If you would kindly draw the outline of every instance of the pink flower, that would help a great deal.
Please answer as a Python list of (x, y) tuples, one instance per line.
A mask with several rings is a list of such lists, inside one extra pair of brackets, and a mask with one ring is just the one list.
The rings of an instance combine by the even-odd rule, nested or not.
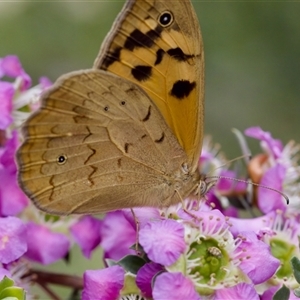
[(85, 271), (84, 276), (84, 288), (82, 294), (82, 300), (93, 300), (97, 299), (106, 300), (119, 300), (120, 292), (124, 284), (124, 277), (125, 273), (123, 269), (119, 266), (113, 266), (102, 270), (89, 270)]
[(164, 270), (164, 268), (159, 264), (155, 264), (157, 263), (149, 262), (151, 263), (147, 263), (141, 267), (137, 273), (136, 283), (137, 285), (140, 289), (143, 295), (144, 296), (148, 298), (152, 298), (152, 283), (155, 276), (160, 272)]
[(11, 124), (13, 120), (12, 116), (13, 106), (13, 102), (12, 104), (14, 93), (14, 89), (12, 84), (7, 82), (0, 82), (0, 129), (4, 130)]
[(28, 89), (31, 85), (31, 79), (27, 73), (23, 69), (18, 57), (14, 55), (8, 55), (8, 56), (1, 58), (0, 59), (0, 78), (4, 76), (6, 76), (14, 78), (18, 77), (22, 78), (22, 88), (20, 89), (24, 90)]
[(21, 257), (27, 250), (27, 236), (26, 227), (20, 219), (13, 217), (8, 217), (6, 218), (0, 218), (0, 262), (6, 264), (14, 261)]
[(174, 220), (168, 219), (163, 221), (151, 222), (147, 223), (139, 232), (139, 241), (145, 251), (150, 259), (154, 262), (159, 263), (163, 265), (168, 266), (174, 263), (184, 251), (186, 247), (184, 239), (184, 229), (183, 225)]
[(279, 139), (274, 139), (269, 132), (264, 131), (259, 127), (251, 127), (245, 130), (245, 135), (257, 139), (261, 141), (262, 148), (266, 150), (270, 155), (272, 155), (274, 159), (276, 159), (280, 157), (282, 153), (283, 147), (282, 143)]
[(25, 255), (30, 259), (45, 265), (55, 262), (60, 259), (64, 258), (67, 254), (69, 250), (70, 246), (70, 242), (64, 234), (59, 233), (55, 233), (46, 227), (41, 225), (38, 225), (30, 221), (27, 225), (27, 232), (29, 233), (27, 238), (28, 244), (28, 250)]
[(259, 300), (260, 298), (253, 286), (253, 285), (245, 283), (240, 283), (234, 286), (218, 290), (215, 295), (214, 300), (235, 300), (240, 299), (255, 300)]
[(241, 243), (238, 247), (236, 251), (241, 253), (235, 257), (239, 258), (240, 262), (239, 266), (246, 275), (252, 280), (253, 284), (259, 284), (264, 282), (271, 278), (275, 273), (280, 265), (280, 261), (271, 255), (271, 251), (269, 246), (263, 242), (259, 240), (255, 233), (250, 231), (240, 233), (241, 239)]
[(104, 257), (109, 258), (114, 260), (118, 260), (129, 254), (135, 254), (135, 250), (129, 248), (136, 243), (136, 230), (124, 216), (122, 211), (115, 211), (113, 212), (107, 213), (103, 220), (102, 225), (100, 230), (101, 236), (101, 244), (100, 244), (104, 251)]
[(200, 300), (200, 297), (196, 291), (193, 283), (190, 279), (186, 277), (181, 273), (166, 273), (166, 272), (157, 276), (154, 283), (153, 294), (153, 298), (156, 300), (162, 300), (166, 299), (179, 300), (187, 299), (192, 300)]
[(84, 216), (86, 217), (81, 218), (78, 222), (71, 226), (70, 230), (76, 242), (80, 247), (85, 257), (90, 258), (91, 253), (99, 244), (101, 240), (100, 234), (101, 224), (102, 223), (100, 220), (90, 216)]
[(12, 135), (12, 138), (6, 141), (5, 147), (0, 157), (0, 180), (1, 184), (0, 189), (0, 214), (3, 216), (16, 215), (20, 213), (28, 204), (28, 199), (25, 195), (23, 191), (19, 187), (17, 181), (17, 171), (14, 156), (19, 143), (18, 140), (18, 136), (15, 130)]
[[(286, 201), (284, 197), (280, 194), (272, 190), (262, 187), (258, 187), (258, 205), (260, 209), (264, 213), (268, 213), (272, 211), (276, 211), (278, 209), (284, 211), (287, 209)], [(265, 172), (261, 180), (260, 184), (282, 192), (283, 190), (283, 184), (286, 173), (286, 168), (280, 164), (276, 164), (275, 166), (271, 167), (267, 170)]]

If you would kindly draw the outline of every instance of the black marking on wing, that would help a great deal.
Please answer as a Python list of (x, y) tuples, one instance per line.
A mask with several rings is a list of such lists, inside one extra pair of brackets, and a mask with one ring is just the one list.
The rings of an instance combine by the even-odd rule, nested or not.
[[(49, 202), (52, 202), (53, 201), (53, 197), (55, 186), (54, 181), (53, 181), (55, 177), (55, 175), (52, 175), (49, 180), (49, 183), (51, 187), (52, 185), (51, 193), (49, 197)], [(34, 202), (37, 203), (38, 205), (38, 202)]]
[(104, 70), (106, 69), (112, 64), (116, 61), (119, 61), (120, 59), (120, 55), (122, 48), (120, 47), (116, 47), (112, 52), (108, 52), (108, 53), (105, 57), (103, 61), (102, 67)]
[(83, 142), (84, 143), (86, 139), (90, 137), (91, 136), (92, 136), (91, 130), (90, 130), (89, 126), (86, 126), (86, 130), (88, 131), (88, 134), (84, 137)]
[(121, 166), (121, 161), (122, 161), (120, 157), (117, 162), (118, 167), (120, 168)]
[(141, 32), (140, 30), (136, 29), (128, 36), (124, 44), (124, 48), (128, 49), (128, 50), (132, 51), (136, 48), (142, 47), (146, 47), (149, 48), (153, 46), (155, 40), (158, 39), (163, 28), (161, 26), (157, 26), (153, 31), (152, 29), (145, 33)]
[(86, 146), (92, 151), (92, 152), (85, 161), (84, 164), (88, 164), (87, 163), (90, 159), (90, 158), (96, 154), (96, 150), (94, 149), (89, 145)]
[(165, 53), (165, 51), (161, 49), (158, 49), (156, 53), (156, 60), (154, 64), (155, 65), (159, 65), (161, 62), (163, 58), (163, 56)]
[(130, 143), (125, 143), (124, 148), (125, 153), (128, 153), (129, 146), (133, 145)]
[(92, 165), (89, 166), (92, 168), (92, 172), (89, 174), (88, 179), (92, 186), (95, 184), (95, 183), (92, 178), (93, 174), (95, 174), (97, 172), (98, 168)]
[(186, 61), (191, 58), (196, 57), (193, 55), (185, 54), (182, 50), (181, 48), (177, 47), (178, 48), (173, 48), (168, 50), (167, 53), (173, 58), (178, 61)]
[(147, 66), (139, 65), (135, 67), (131, 70), (131, 73), (135, 79), (139, 81), (139, 82), (148, 80), (151, 77), (152, 73), (152, 68), (151, 66)]
[(162, 135), (159, 139), (155, 140), (155, 143), (162, 143), (165, 137), (164, 131), (163, 133), (162, 131)]
[(144, 122), (148, 121), (151, 115), (151, 106), (149, 106), (148, 109), (147, 115), (145, 117), (142, 121)]
[(170, 92), (170, 94), (180, 100), (181, 100), (186, 97), (188, 97), (192, 90), (196, 87), (196, 83), (195, 82), (191, 82), (187, 80), (179, 80), (174, 83), (172, 88)]

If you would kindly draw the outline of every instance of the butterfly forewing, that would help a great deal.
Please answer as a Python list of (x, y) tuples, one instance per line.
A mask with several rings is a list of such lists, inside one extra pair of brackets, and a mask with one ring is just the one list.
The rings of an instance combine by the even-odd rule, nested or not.
[(202, 40), (196, 15), (190, 2), (186, 0), (171, 1), (137, 0), (127, 2), (106, 39), (95, 62), (94, 67), (106, 70), (128, 79), (142, 87), (147, 93), (157, 106), (177, 139), (188, 155), (188, 163), (192, 166), (192, 170), (196, 172), (203, 136), (203, 115), (204, 105), (203, 101), (204, 87), (204, 60)]

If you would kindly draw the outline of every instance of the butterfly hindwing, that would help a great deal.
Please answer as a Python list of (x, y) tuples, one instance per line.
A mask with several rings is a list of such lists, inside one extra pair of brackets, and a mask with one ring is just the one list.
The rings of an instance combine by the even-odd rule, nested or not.
[(141, 206), (166, 206), (176, 196), (175, 185), (171, 178), (187, 158), (170, 129), (163, 119), (160, 113), (146, 94), (138, 86), (104, 71), (92, 70), (71, 73), (63, 76), (43, 95), (41, 108), (27, 122), (23, 129), (25, 140), (18, 153), (19, 173), (19, 182), (26, 193), (39, 208), (53, 214), (88, 213), (96, 213), (128, 207)]

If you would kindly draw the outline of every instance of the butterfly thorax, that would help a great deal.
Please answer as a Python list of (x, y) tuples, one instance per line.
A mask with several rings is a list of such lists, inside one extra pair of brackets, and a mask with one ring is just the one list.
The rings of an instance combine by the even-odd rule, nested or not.
[(189, 197), (194, 197), (198, 199), (201, 198), (203, 189), (203, 184), (205, 184), (201, 175), (198, 171), (192, 172), (188, 164), (183, 163), (180, 168), (171, 175), (166, 177), (166, 182), (173, 191), (171, 194), (172, 196), (164, 200), (162, 206), (167, 206), (177, 204), (181, 202), (185, 199)]

